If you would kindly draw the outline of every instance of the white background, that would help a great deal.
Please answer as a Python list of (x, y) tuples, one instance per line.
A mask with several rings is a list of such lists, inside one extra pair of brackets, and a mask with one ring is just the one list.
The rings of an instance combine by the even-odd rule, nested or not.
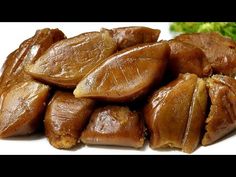
[[(8, 54), (15, 50), (19, 46), (22, 41), (29, 38), (34, 35), (36, 30), (39, 29), (48, 27), (51, 28), (58, 28), (64, 32), (67, 37), (72, 37), (77, 35), (83, 32), (95, 31), (99, 31), (100, 27), (110, 28), (128, 26), (145, 26), (153, 28), (160, 29), (161, 33), (159, 39), (171, 39), (172, 37), (169, 31), (169, 23), (116, 23), (110, 22), (108, 23), (0, 23), (0, 66), (3, 64)], [(92, 154), (135, 154), (139, 155), (144, 154), (158, 154), (162, 155), (181, 154), (185, 154), (178, 150), (169, 149), (167, 150), (153, 150), (148, 147), (148, 143), (142, 150), (137, 150), (130, 148), (113, 147), (103, 146), (96, 146), (90, 147), (82, 145), (71, 150), (59, 150), (52, 147), (48, 142), (46, 138), (42, 135), (31, 135), (33, 136), (25, 137), (12, 138), (5, 140), (0, 140), (0, 154), (83, 154)], [(206, 147), (201, 147), (192, 154), (236, 154), (236, 137), (233, 132), (229, 137), (213, 145)]]

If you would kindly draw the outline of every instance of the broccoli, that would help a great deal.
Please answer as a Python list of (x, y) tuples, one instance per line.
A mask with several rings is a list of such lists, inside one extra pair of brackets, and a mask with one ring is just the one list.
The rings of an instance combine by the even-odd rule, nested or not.
[(236, 22), (175, 22), (170, 25), (170, 31), (177, 32), (193, 33), (194, 32), (208, 32), (215, 31), (220, 33), (225, 36), (231, 37), (232, 39), (236, 40)]

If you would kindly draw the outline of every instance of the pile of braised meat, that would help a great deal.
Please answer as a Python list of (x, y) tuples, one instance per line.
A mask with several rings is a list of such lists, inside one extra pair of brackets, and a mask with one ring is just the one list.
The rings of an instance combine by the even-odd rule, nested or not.
[(236, 82), (234, 78), (236, 74), (236, 42), (217, 33), (204, 33), (182, 34), (169, 41), (158, 41), (160, 30), (152, 29), (145, 27), (123, 27), (125, 28), (106, 29), (102, 28), (99, 32), (89, 32), (67, 39), (63, 32), (57, 29), (46, 29), (38, 30), (32, 38), (26, 40), (13, 52), (9, 55), (1, 70), (0, 85), (0, 137), (5, 138), (13, 136), (26, 135), (40, 131), (44, 131), (51, 145), (60, 149), (69, 149), (80, 143), (90, 145), (106, 145), (125, 146), (137, 148), (142, 148), (147, 139), (151, 148), (156, 149), (169, 147), (182, 149), (184, 152), (191, 153), (201, 144), (205, 146), (215, 142), (236, 129)]

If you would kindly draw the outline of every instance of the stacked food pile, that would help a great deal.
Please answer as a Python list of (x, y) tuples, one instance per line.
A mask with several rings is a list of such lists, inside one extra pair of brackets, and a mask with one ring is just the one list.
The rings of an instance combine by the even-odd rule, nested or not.
[(236, 42), (215, 32), (203, 33), (182, 34), (169, 41), (158, 41), (160, 30), (152, 29), (145, 27), (123, 27), (125, 28), (106, 29), (102, 28), (99, 32), (90, 32), (81, 34), (72, 38), (66, 38), (62, 31), (55, 29), (39, 29), (33, 37), (23, 42), (20, 47), (9, 55), (1, 71), (0, 86), (0, 137), (5, 138), (13, 136), (26, 135), (39, 131), (44, 131), (51, 145), (60, 149), (69, 149), (82, 142), (88, 145), (112, 145), (139, 148), (144, 147), (144, 141), (148, 139), (151, 148), (156, 149), (167, 147), (179, 148), (188, 153), (192, 152), (201, 144), (205, 146), (213, 143), (225, 136), (236, 128), (236, 82), (234, 78), (236, 73)]

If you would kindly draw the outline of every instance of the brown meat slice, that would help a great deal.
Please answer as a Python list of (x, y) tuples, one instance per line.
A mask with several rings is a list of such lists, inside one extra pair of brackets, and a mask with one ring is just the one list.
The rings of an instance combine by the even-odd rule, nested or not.
[(188, 74), (180, 74), (178, 78), (167, 85), (154, 92), (144, 110), (144, 114), (146, 122), (148, 129), (151, 134), (150, 141), (150, 147), (154, 149), (164, 147), (172, 147), (181, 148), (185, 152), (190, 153), (194, 151), (197, 147), (199, 143), (202, 129), (204, 124), (205, 119), (205, 115), (207, 100), (207, 94), (204, 80), (198, 78), (195, 74)]
[(236, 129), (236, 80), (230, 77), (221, 75), (215, 75), (210, 78), (207, 79), (207, 85), (209, 92), (211, 103), (210, 112), (206, 121), (206, 132), (202, 140), (202, 145), (207, 145), (211, 144), (215, 142), (229, 133)]
[(30, 134), (36, 131), (40, 122), (42, 119), (41, 113), (43, 113), (45, 107), (49, 92), (49, 87), (40, 83), (33, 81), (26, 81), (24, 82), (20, 82), (17, 84), (13, 84), (10, 89), (3, 92), (0, 99), (0, 107), (1, 105), (0, 114), (0, 137), (2, 138), (19, 135), (25, 135)]
[(130, 111), (128, 107), (116, 106), (108, 106), (96, 109), (92, 115), (89, 123), (86, 129), (82, 133), (81, 137), (81, 141), (86, 144), (99, 145), (108, 145), (127, 146), (137, 148), (143, 147), (144, 141), (144, 125), (142, 119), (140, 119), (137, 113)]
[(182, 150), (185, 152), (190, 153), (194, 151), (199, 145), (200, 140), (201, 141), (203, 129), (204, 129), (204, 125), (206, 118), (207, 105), (208, 97), (207, 93), (206, 84), (204, 80), (198, 78), (195, 88), (192, 99), (191, 104), (189, 111), (189, 115), (184, 136), (182, 143)]
[(51, 145), (57, 148), (62, 149), (66, 149), (71, 148), (75, 146), (79, 140), (81, 133), (85, 126), (88, 121), (89, 115), (92, 113), (94, 105), (94, 101), (90, 99), (76, 99), (72, 93), (68, 92), (57, 91), (48, 105), (47, 108), (44, 122), (46, 135)]
[(26, 40), (20, 45), (18, 49), (13, 52), (8, 56), (6, 61), (1, 69), (0, 86), (1, 90), (9, 86), (11, 86), (11, 83), (16, 83), (14, 82), (25, 80), (29, 80), (30, 76), (26, 75), (24, 71), (24, 70), (28, 65), (32, 64), (54, 43), (65, 38), (64, 33), (57, 29), (52, 29), (46, 28), (41, 30), (37, 30), (34, 36)]
[(160, 34), (160, 30), (146, 27), (138, 26), (130, 26), (132, 27), (128, 27), (116, 28), (112, 29), (111, 31), (115, 40), (117, 44), (118, 50), (121, 50), (129, 47), (134, 46), (138, 44), (147, 43), (157, 42), (158, 38)]
[(38, 127), (39, 121), (49, 95), (49, 87), (43, 84), (33, 81), (30, 76), (25, 73), (24, 70), (28, 65), (33, 63), (54, 43), (60, 40), (65, 38), (64, 34), (60, 30), (56, 29), (47, 29), (38, 30), (35, 35), (31, 38), (23, 42), (20, 47), (8, 56), (6, 61), (2, 69), (0, 81), (0, 125), (0, 137), (4, 137), (28, 134), (34, 132)]
[(82, 78), (90, 72), (94, 68), (102, 62), (108, 57), (112, 54), (116, 52), (117, 48), (122, 49), (141, 43), (156, 42), (159, 36), (160, 31), (149, 28), (143, 27), (126, 27), (124, 28), (117, 28), (112, 30), (102, 29), (101, 28), (101, 32), (94, 32), (84, 33), (75, 37), (61, 41), (54, 45), (34, 64), (29, 67), (27, 71), (30, 75), (39, 80), (62, 87), (70, 88), (74, 88)]
[(184, 74), (185, 73), (193, 73), (199, 76), (199, 77), (203, 77), (211, 75), (212, 71), (210, 64), (209, 64), (203, 51), (199, 48), (187, 43), (176, 40), (171, 40), (167, 43), (169, 43), (171, 50), (170, 57), (168, 65), (168, 68), (174, 77), (178, 77), (180, 73)]
[(179, 40), (194, 45), (202, 49), (206, 56), (213, 69), (213, 73), (223, 74), (231, 76), (235, 76), (236, 74), (236, 42), (233, 40), (227, 37), (225, 37), (216, 32), (210, 32), (206, 33), (202, 33), (184, 34), (178, 36), (174, 39)]
[(154, 84), (158, 85), (162, 79), (168, 61), (170, 49), (166, 41), (161, 43), (145, 44), (126, 49), (119, 52), (115, 54), (110, 57), (103, 63), (93, 70), (85, 77), (79, 82), (74, 92), (75, 97), (79, 98), (83, 97), (100, 99), (101, 100), (121, 102), (132, 101), (138, 97), (146, 93), (150, 88)]
[(109, 56), (114, 53), (117, 49), (116, 43), (110, 34), (106, 29), (101, 32), (94, 32), (84, 33), (72, 38), (66, 39), (59, 42), (51, 46), (47, 52), (43, 55), (32, 65), (26, 71), (33, 77), (39, 80), (62, 87), (70, 88), (74, 88), (77, 84), (89, 71), (95, 67)]

